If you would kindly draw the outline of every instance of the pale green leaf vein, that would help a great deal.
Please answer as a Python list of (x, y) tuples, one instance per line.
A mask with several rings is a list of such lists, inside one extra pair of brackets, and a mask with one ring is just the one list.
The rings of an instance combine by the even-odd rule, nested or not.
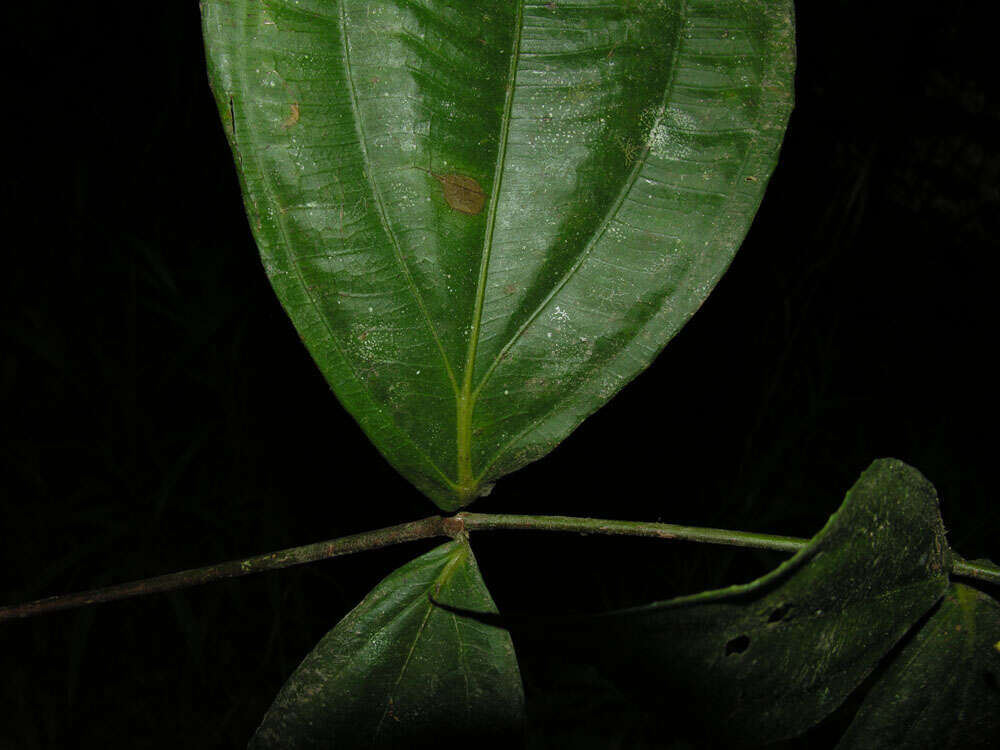
[(452, 387), (458, 397), (458, 385), (449, 359), (444, 349), (419, 288), (418, 288), (402, 252), (401, 247), (390, 222), (381, 192), (374, 178), (367, 148), (367, 143), (351, 66), (350, 45), (345, 5), (340, 3), (340, 20), (342, 48), (345, 72), (349, 89), (353, 118), (356, 128), (365, 171), (375, 202), (380, 222), (390, 241), (395, 258), (439, 352)]
[(511, 43), (510, 60), (506, 82), (505, 99), (491, 189), (472, 319), (461, 391), (457, 395), (457, 430), (456, 439), (458, 471), (458, 484), (466, 493), (474, 491), (472, 476), (471, 453), (472, 431), (471, 426), (475, 397), (472, 393), (473, 374), (479, 343), (489, 267), (493, 246), (493, 240), (506, 160), (524, 21), (524, 0), (518, 0), (515, 15), (515, 28)]
[(467, 658), (464, 641), (462, 637), (457, 615), (453, 612), (450, 613), (455, 631), (458, 647), (458, 655), (465, 688), (465, 706), (467, 719), (471, 719), (472, 704), (470, 680), (469, 678), (470, 670)]
[[(579, 257), (497, 354), (474, 390), (471, 399), (474, 403), (482, 389), (509, 351), (521, 338), (558, 293), (562, 290), (588, 258), (620, 211), (646, 164), (653, 143), (648, 138), (621, 189)], [(664, 96), (655, 121), (650, 130), (659, 126), (663, 119), (666, 106), (670, 100), (677, 76), (677, 63), (682, 45), (681, 39), (686, 23), (688, 7), (685, 1), (680, 11), (685, 21), (678, 25), (678, 33), (671, 64), (671, 78), (665, 89)], [(536, 420), (506, 443), (483, 468), (476, 479), (480, 482), (496, 462), (506, 451), (526, 434), (536, 427), (540, 420)]]
[(430, 593), (432, 589), (437, 593), (443, 588), (450, 579), (456, 567), (465, 560), (469, 549), (460, 547), (446, 564), (431, 586), (426, 587), (427, 596), (419, 598), (415, 601), (422, 601), (427, 605), (427, 610), (418, 628), (392, 688), (388, 693), (386, 700), (386, 705), (374, 733), (376, 739), (379, 735), (381, 728), (393, 705), (393, 696), (401, 683), (429, 620), (431, 616), (437, 607), (431, 599)]
[[(284, 218), (284, 212), (278, 211), (275, 218), (275, 225), (281, 237), (282, 243), (298, 283), (315, 314), (328, 334), (328, 339), (354, 378), (361, 386), (362, 391), (374, 406), (378, 405), (368, 387), (358, 375), (334, 333), (331, 321), (323, 312), (305, 280), (297, 257), (292, 250), (293, 245)], [(245, 44), (237, 44), (233, 54), (237, 62), (232, 67), (233, 82), (239, 85), (242, 100), (248, 99), (245, 80), (242, 74), (245, 69)], [(429, 467), (450, 487), (454, 487), (452, 480), (429, 458), (412, 437), (393, 425), (398, 432), (426, 462)], [(274, 187), (270, 182), (251, 148), (245, 154), (248, 159), (252, 158), (263, 189), (270, 194), (275, 205), (280, 205)], [(244, 153), (238, 150), (234, 130), (233, 145), (239, 157), (240, 170), (243, 163)], [(241, 17), (238, 30), (245, 36), (245, 26)], [(449, 371), (454, 387), (454, 378)], [(230, 107), (234, 106), (230, 100)], [(235, 130), (235, 116), (233, 126)]]
[(393, 705), (393, 696), (402, 680), (404, 675), (432, 613), (434, 608), (432, 604), (428, 601), (426, 604), (427, 610), (415, 635), (402, 665), (398, 676), (387, 696), (386, 705), (375, 730), (374, 735), (376, 739), (380, 735), (381, 728)]
[[(520, 339), (554, 298), (572, 278), (589, 257), (610, 226), (617, 216), (633, 188), (646, 163), (651, 149), (651, 139), (647, 139), (621, 189), (577, 260), (536, 307), (507, 343), (501, 349), (491, 363), (473, 392), (474, 401), (495, 370), (510, 350)], [(671, 78), (666, 88), (657, 117), (649, 130), (655, 130), (662, 122), (665, 108), (671, 96), (676, 78), (678, 58), (681, 46), (680, 38), (684, 23), (678, 25), (678, 38), (674, 48), (671, 70)], [(682, 6), (681, 13), (687, 15), (686, 1)]]
[(479, 339), (489, 265), (492, 252), (493, 240), (500, 194), (502, 186), (513, 106), (514, 95), (523, 27), (524, 0), (518, 0), (515, 22), (515, 32), (512, 43), (511, 59), (507, 77), (505, 103), (501, 121), (501, 127), (487, 218), (479, 276), (477, 282), (474, 312), (464, 374), (466, 383), (471, 384)]

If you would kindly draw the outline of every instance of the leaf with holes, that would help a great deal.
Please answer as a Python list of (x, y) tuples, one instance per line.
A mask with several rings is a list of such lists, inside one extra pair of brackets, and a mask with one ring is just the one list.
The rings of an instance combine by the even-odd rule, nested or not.
[(838, 746), (838, 750), (876, 750), (884, 747), (899, 750), (920, 750), (931, 747), (941, 750), (967, 750), (993, 748), (1000, 734), (1000, 604), (985, 594), (965, 585), (954, 584), (938, 609), (903, 648), (867, 695), (847, 732)]
[(791, 108), (794, 53), (791, 0), (561, 0), (557, 2), (416, 0), (202, 0), (209, 75), (242, 182), (247, 212), (270, 279), (298, 331), (341, 401), (391, 463), (442, 508), (452, 510), (487, 492), (496, 479), (545, 454), (646, 366), (699, 307), (730, 262), (755, 213), (772, 170)]
[(519, 670), (507, 631), (457, 614), (454, 608), (488, 614), (497, 612), (466, 541), (454, 541), (440, 546), (390, 574), (314, 648), (283, 687), (250, 744), (251, 750), (270, 748), (367, 748), (458, 747), (460, 742), (474, 742), (477, 747), (515, 748), (522, 738), (524, 702)]
[(707, 733), (720, 736), (726, 745), (756, 744), (797, 735), (830, 714), (869, 675), (883, 657), (941, 597), (947, 588), (950, 558), (934, 489), (916, 470), (888, 458), (873, 463), (848, 493), (840, 509), (804, 549), (771, 573), (751, 583), (677, 599), (610, 615), (602, 641), (615, 644), (609, 655), (610, 669), (661, 712), (671, 710)]

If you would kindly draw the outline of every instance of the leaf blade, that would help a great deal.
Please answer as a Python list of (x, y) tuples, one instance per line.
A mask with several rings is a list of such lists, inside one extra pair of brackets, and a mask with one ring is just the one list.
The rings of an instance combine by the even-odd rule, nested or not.
[(962, 584), (952, 584), (940, 607), (907, 644), (868, 694), (849, 728), (837, 746), (838, 750), (891, 747), (909, 750), (931, 747), (953, 750), (993, 747), (1000, 731), (1000, 604), (985, 594)]
[(285, 684), (251, 742), (251, 749), (329, 747), (419, 747), (432, 738), (437, 742), (474, 741), (492, 747), (515, 746), (521, 738), (523, 718), (523, 692), (511, 641), (506, 631), (458, 615), (433, 603), (432, 598), (452, 607), (483, 612), (496, 612), (466, 541), (445, 543), (392, 573), (320, 641)]
[(275, 290), (336, 394), (391, 463), (443, 508), (454, 509), (470, 501), (501, 476), (545, 454), (648, 364), (697, 308), (728, 265), (760, 202), (790, 112), (793, 45), (790, 0), (667, 0), (662, 3), (515, 2), (447, 3), (442, 0), (392, 0), (373, 10), (368, 3), (271, 0), (205, 0), (204, 26), (210, 74), (241, 176), (251, 224)]
[(884, 459), (873, 463), (848, 493), (843, 505), (805, 548), (771, 573), (751, 583), (659, 603), (612, 616), (622, 648), (607, 655), (610, 667), (624, 682), (647, 686), (643, 699), (661, 707), (680, 700), (684, 717), (700, 717), (703, 730), (735, 745), (751, 745), (796, 736), (830, 714), (869, 675), (883, 657), (947, 590), (950, 559), (933, 487), (918, 472), (899, 461)]

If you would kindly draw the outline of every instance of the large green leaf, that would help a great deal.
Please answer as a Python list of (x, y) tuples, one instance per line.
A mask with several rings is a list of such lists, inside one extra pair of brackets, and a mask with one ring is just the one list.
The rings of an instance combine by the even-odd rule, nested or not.
[(610, 616), (606, 639), (613, 639), (610, 667), (645, 700), (665, 712), (682, 716), (686, 727), (721, 736), (726, 745), (749, 745), (794, 736), (826, 717), (871, 673), (878, 663), (947, 590), (950, 559), (933, 486), (915, 470), (896, 460), (879, 460), (863, 473), (836, 514), (805, 548), (774, 571), (754, 582), (630, 610)]
[(838, 750), (880, 750), (887, 747), (896, 750), (966, 750), (995, 747), (1000, 735), (1000, 604), (985, 594), (967, 586), (954, 584), (940, 607), (905, 646), (870, 691), (851, 725), (838, 746)]
[(545, 454), (644, 368), (701, 304), (733, 257), (762, 198), (791, 108), (794, 55), (791, 0), (560, 0), (556, 2), (512, 0), (202, 0), (210, 80), (237, 163), (250, 222), (276, 292), (337, 395), (392, 464), (444, 509), (455, 509), (491, 488), (492, 481)]
[(512, 748), (522, 740), (524, 706), (521, 681), (511, 641), (507, 631), (454, 613), (456, 608), (483, 613), (497, 612), (466, 540), (446, 543), (395, 571), (385, 579), (315, 647), (285, 684), (250, 744), (253, 750), (268, 748), (369, 748), (458, 747), (461, 741), (480, 747)]

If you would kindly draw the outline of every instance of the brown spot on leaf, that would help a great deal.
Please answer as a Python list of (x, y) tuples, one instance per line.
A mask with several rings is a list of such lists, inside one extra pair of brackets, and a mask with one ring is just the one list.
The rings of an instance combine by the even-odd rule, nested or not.
[(482, 212), (486, 195), (477, 180), (466, 175), (451, 173), (442, 175), (423, 167), (415, 166), (416, 169), (426, 172), (441, 184), (445, 200), (451, 209), (474, 216)]
[(445, 200), (452, 209), (466, 214), (475, 215), (481, 213), (485, 199), (485, 194), (478, 182), (473, 178), (463, 175), (455, 174), (433, 175), (442, 184)]
[(290, 106), (290, 115), (283, 121), (282, 126), (283, 129), (288, 129), (297, 124), (300, 118), (300, 108), (298, 102), (293, 102)]
[(479, 183), (472, 177), (452, 173), (443, 175), (418, 167), (429, 174), (441, 184), (445, 200), (451, 209), (473, 216), (482, 212), (486, 195)]

